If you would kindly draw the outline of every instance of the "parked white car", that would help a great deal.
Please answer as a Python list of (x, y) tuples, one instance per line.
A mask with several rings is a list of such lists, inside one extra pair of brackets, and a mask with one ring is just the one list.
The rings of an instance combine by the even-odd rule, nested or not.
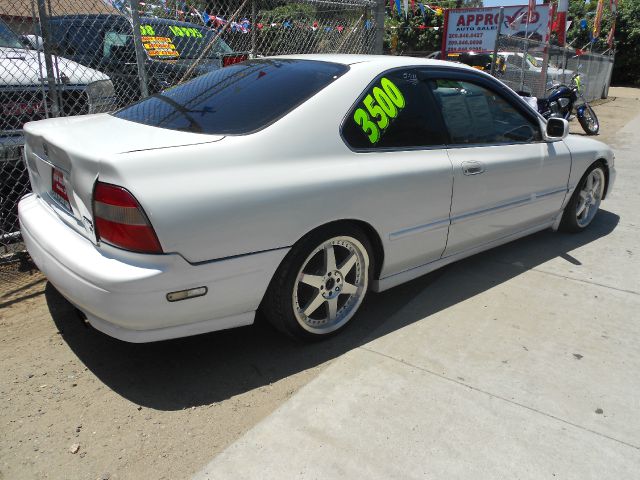
[[(0, 234), (14, 237), (18, 230), (16, 205), (21, 196), (28, 192), (28, 179), (21, 160), (21, 152), (23, 141), (22, 129), (25, 122), (45, 118), (47, 113), (49, 85), (47, 81), (44, 54), (24, 47), (19, 38), (5, 23), (0, 20), (0, 172), (4, 177), (0, 183)], [(109, 77), (98, 71), (88, 68), (64, 58), (53, 56), (54, 75), (58, 93), (61, 115), (69, 115), (110, 111), (115, 108), (115, 96), (113, 86)]]
[[(45, 102), (49, 88), (46, 76), (44, 53), (24, 47), (19, 38), (0, 19), (0, 103), (2, 110), (0, 125), (0, 137), (3, 143), (17, 144), (15, 137), (7, 140), (6, 137), (20, 136), (23, 124), (27, 121), (45, 118)], [(115, 102), (115, 96), (110, 78), (105, 74), (62, 57), (53, 56), (52, 59), (55, 82), (59, 91), (62, 114), (66, 115), (103, 112), (113, 109)]]
[(612, 149), (593, 139), (567, 135), (569, 126), (563, 118), (546, 121), (500, 81), (469, 67), (449, 62), (393, 56), (339, 55), (304, 55), (251, 60), (207, 74), (111, 114), (39, 121), (27, 125), (25, 155), (34, 191), (20, 202), (19, 213), (23, 236), (31, 256), (53, 285), (86, 315), (92, 326), (114, 337), (133, 342), (154, 341), (251, 324), (259, 307), (280, 330), (303, 339), (321, 338), (342, 329), (355, 314), (369, 289), (383, 291), (464, 257), (549, 227), (580, 231), (590, 224), (616, 177)]
[[(499, 52), (506, 60), (508, 70), (510, 65), (520, 72), (523, 67), (523, 57), (524, 59), (525, 80), (529, 80), (531, 73), (539, 74), (542, 72), (543, 62), (543, 58), (534, 56), (530, 54), (525, 55), (521, 52)], [(574, 72), (567, 69), (564, 70), (552, 65), (548, 65), (547, 70), (547, 76), (549, 80), (564, 82), (569, 82)]]

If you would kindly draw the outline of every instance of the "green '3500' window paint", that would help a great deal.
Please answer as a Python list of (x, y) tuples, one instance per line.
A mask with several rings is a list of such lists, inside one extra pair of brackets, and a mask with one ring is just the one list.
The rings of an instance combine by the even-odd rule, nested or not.
[(393, 82), (384, 76), (380, 81), (380, 86), (374, 86), (369, 94), (365, 96), (362, 102), (365, 108), (359, 108), (355, 110), (353, 117), (354, 121), (368, 138), (371, 144), (377, 143), (384, 132), (405, 106), (405, 99), (401, 92)]

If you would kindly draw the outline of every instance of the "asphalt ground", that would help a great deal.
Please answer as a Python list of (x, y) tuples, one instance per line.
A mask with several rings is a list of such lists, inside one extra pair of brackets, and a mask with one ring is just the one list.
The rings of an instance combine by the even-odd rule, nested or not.
[(600, 138), (617, 150), (618, 185), (587, 232), (576, 236), (543, 232), (474, 257), (384, 293), (370, 296), (349, 329), (330, 341), (308, 346), (291, 342), (262, 323), (249, 327), (156, 344), (135, 345), (117, 341), (86, 326), (70, 306), (40, 274), (21, 267), (16, 281), (0, 287), (0, 433), (0, 478), (111, 479), (148, 478), (281, 478), (383, 477), (408, 478), (634, 478), (640, 466), (640, 435), (639, 316), (638, 212), (640, 175), (635, 158), (640, 147), (640, 91), (629, 89), (611, 89), (613, 100), (595, 107), (602, 124)]

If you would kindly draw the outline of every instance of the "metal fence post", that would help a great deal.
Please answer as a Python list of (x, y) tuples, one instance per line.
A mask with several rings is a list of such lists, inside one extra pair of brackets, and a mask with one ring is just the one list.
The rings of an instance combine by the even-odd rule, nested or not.
[(251, 43), (250, 58), (256, 58), (256, 44), (257, 26), (256, 28), (257, 22), (257, 0), (252, 0), (251, 21)]
[(383, 54), (384, 45), (385, 17), (385, 0), (377, 0), (375, 7), (375, 29), (374, 52), (372, 53), (379, 54)]
[[(49, 119), (49, 107), (47, 104), (47, 89), (45, 83), (45, 76), (43, 73), (43, 55), (37, 55), (38, 63), (39, 83), (42, 100), (45, 112), (45, 117)], [(38, 35), (37, 25), (39, 17), (36, 14), (36, 10), (34, 0), (31, 0), (30, 5), (31, 9), (32, 21), (32, 27), (31, 31), (33, 35)]]
[(566, 46), (562, 46), (562, 83), (566, 83), (566, 74), (565, 72), (567, 64), (567, 51), (568, 47), (565, 45)]
[[(495, 69), (498, 55), (499, 43), (501, 33), (502, 25), (504, 18), (504, 7), (500, 7), (499, 12), (499, 20), (497, 30), (496, 40), (495, 42), (490, 74), (495, 77)], [(442, 33), (446, 36), (446, 31)]]
[(51, 105), (51, 115), (57, 118), (60, 114), (60, 107), (57, 89), (57, 83), (53, 66), (51, 46), (52, 47), (51, 33), (49, 28), (48, 15), (46, 11), (45, 0), (38, 0), (37, 3), (38, 9), (38, 13), (43, 40), (43, 54), (45, 62), (45, 66), (47, 75), (48, 94)]
[(612, 75), (613, 67), (615, 60), (615, 51), (607, 60), (607, 72), (604, 86), (603, 91), (603, 98), (608, 98), (608, 94)]
[(522, 91), (524, 87), (524, 74), (526, 65), (528, 50), (528, 44), (529, 38), (528, 40), (529, 26), (529, 19), (527, 15), (525, 30), (524, 48), (522, 61), (521, 70), (519, 90)]
[(535, 96), (540, 97), (544, 97), (546, 92), (547, 78), (549, 59), (549, 51), (550, 43), (551, 42), (547, 41), (544, 46), (543, 59), (543, 63), (541, 73), (541, 84), (538, 88), (536, 92), (534, 92)]
[(148, 96), (148, 82), (145, 64), (145, 54), (141, 36), (140, 21), (138, 12), (139, 4), (139, 0), (129, 0), (131, 11), (133, 34), (135, 47), (137, 67), (140, 80), (141, 96), (144, 98)]

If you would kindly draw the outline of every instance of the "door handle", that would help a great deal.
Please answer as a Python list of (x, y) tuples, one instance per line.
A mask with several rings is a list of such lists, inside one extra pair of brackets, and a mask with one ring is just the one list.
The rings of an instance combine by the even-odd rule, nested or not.
[(477, 175), (483, 173), (485, 170), (484, 166), (481, 162), (473, 161), (462, 162), (462, 170), (465, 175)]

